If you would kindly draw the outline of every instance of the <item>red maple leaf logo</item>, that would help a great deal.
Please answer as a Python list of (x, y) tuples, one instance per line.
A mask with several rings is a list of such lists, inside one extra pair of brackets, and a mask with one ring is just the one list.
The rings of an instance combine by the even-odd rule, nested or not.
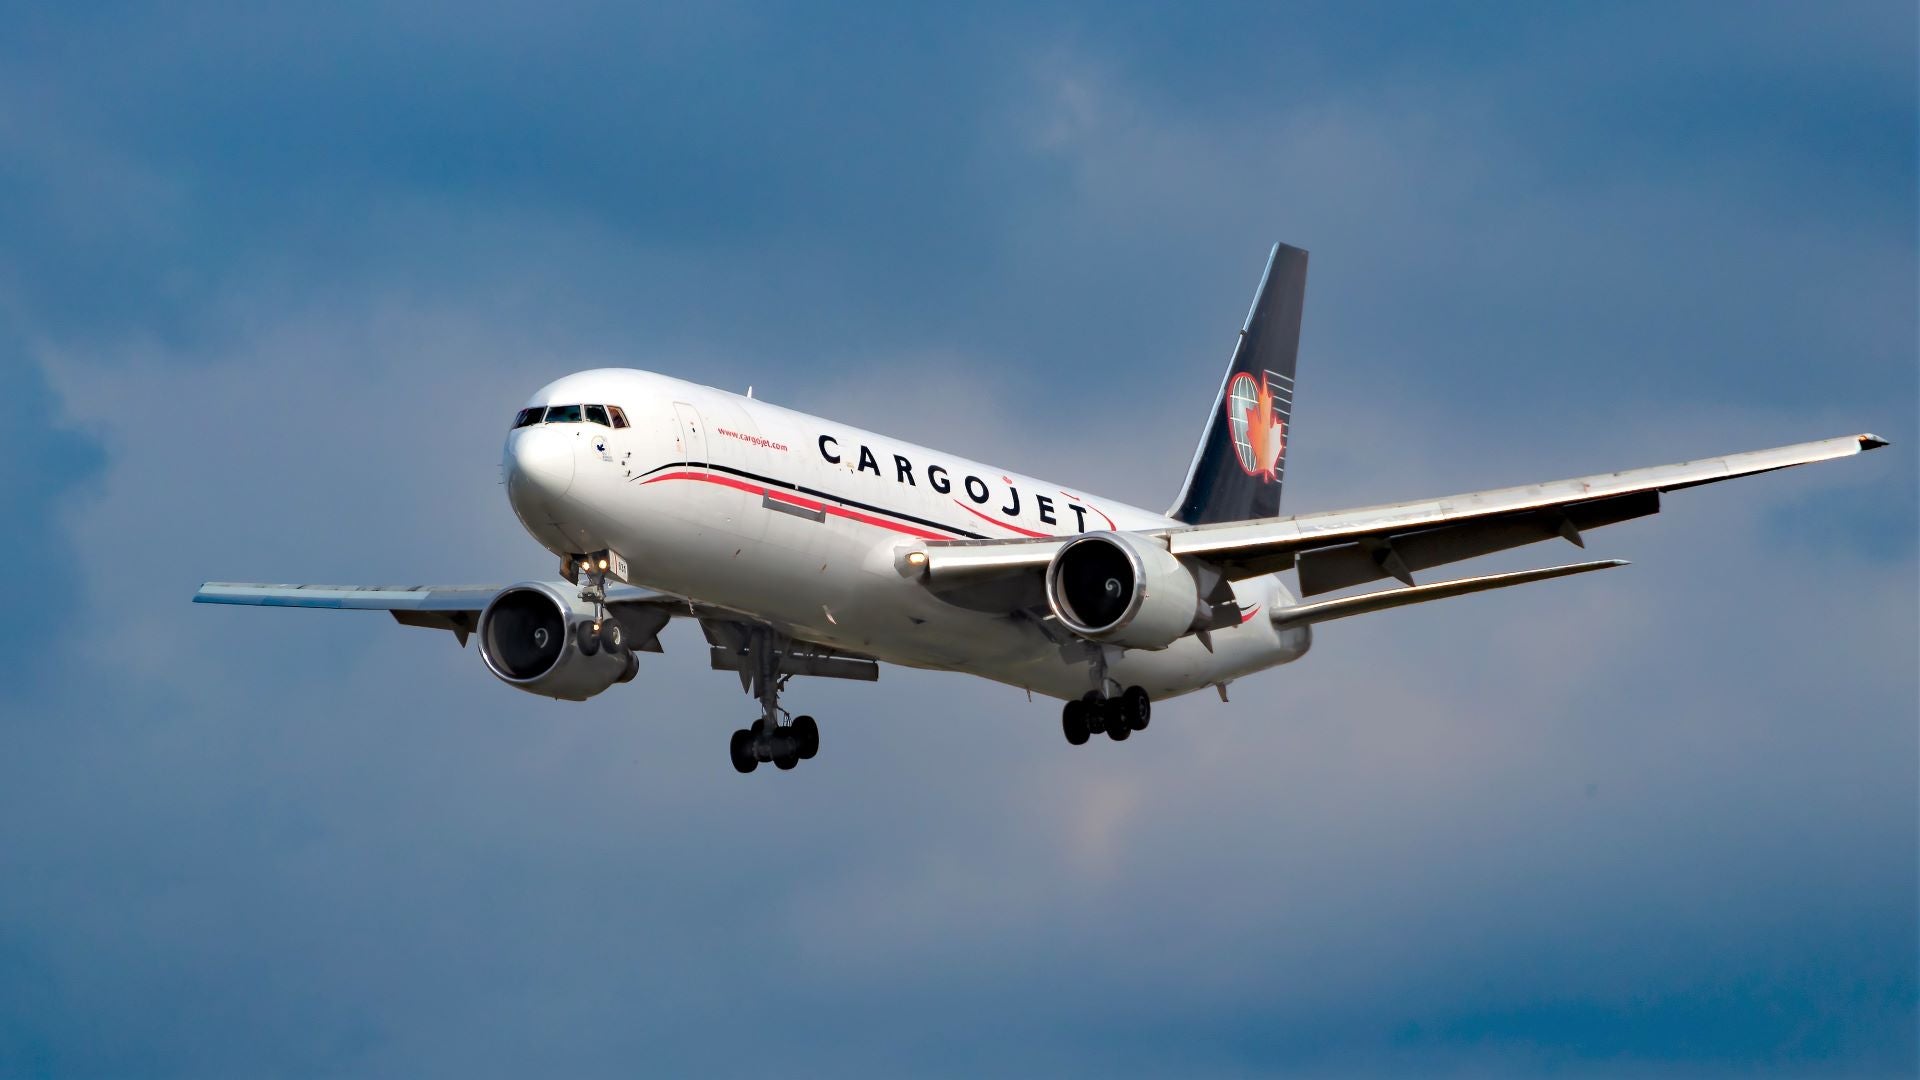
[(1285, 448), (1285, 423), (1276, 416), (1274, 395), (1263, 372), (1256, 394), (1255, 406), (1247, 411), (1247, 438), (1252, 451), (1254, 464), (1253, 474), (1270, 482), (1277, 479), (1278, 465)]

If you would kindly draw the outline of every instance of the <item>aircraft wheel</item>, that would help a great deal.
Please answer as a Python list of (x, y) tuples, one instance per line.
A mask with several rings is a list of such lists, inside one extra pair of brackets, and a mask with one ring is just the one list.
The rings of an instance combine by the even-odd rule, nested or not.
[(1151, 712), (1151, 698), (1141, 686), (1128, 687), (1120, 699), (1121, 709), (1129, 726), (1136, 731), (1145, 730), (1149, 724)]
[(730, 740), (729, 751), (733, 767), (740, 773), (745, 774), (753, 772), (757, 768), (758, 762), (753, 753), (754, 736), (752, 732), (742, 729), (734, 732)]
[(596, 655), (600, 647), (600, 637), (593, 624), (588, 622), (580, 622), (577, 627), (575, 634), (577, 647), (582, 654), (589, 657)]
[(1096, 734), (1106, 731), (1108, 716), (1104, 706), (1105, 700), (1097, 691), (1088, 691), (1080, 700), (1084, 722), (1089, 732)]
[(797, 759), (802, 760), (812, 759), (818, 752), (820, 741), (819, 731), (816, 721), (811, 716), (803, 715), (794, 720), (789, 729), (795, 742)]
[(1103, 703), (1101, 711), (1104, 715), (1106, 733), (1111, 740), (1116, 742), (1125, 741), (1131, 734), (1133, 729), (1121, 709), (1121, 702), (1114, 700)]
[(798, 757), (791, 755), (785, 755), (775, 758), (773, 762), (778, 769), (785, 771), (795, 768), (799, 760)]
[(625, 644), (624, 630), (621, 625), (616, 619), (608, 618), (602, 622), (598, 636), (600, 647), (612, 653), (617, 653), (622, 650)]
[(1062, 726), (1064, 735), (1069, 744), (1076, 746), (1085, 744), (1089, 739), (1090, 735), (1086, 719), (1087, 710), (1085, 704), (1078, 700), (1071, 700), (1065, 703), (1062, 713)]

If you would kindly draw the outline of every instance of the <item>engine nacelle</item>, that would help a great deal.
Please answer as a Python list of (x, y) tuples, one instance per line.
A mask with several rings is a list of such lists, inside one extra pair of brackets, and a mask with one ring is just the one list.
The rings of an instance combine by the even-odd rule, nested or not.
[(519, 689), (542, 696), (581, 701), (605, 691), (616, 683), (629, 681), (637, 671), (637, 659), (628, 647), (605, 648), (594, 633), (592, 608), (553, 584), (530, 582), (511, 586), (498, 593), (482, 612), (477, 627), (480, 652), (489, 670), (499, 679)]
[(1049, 606), (1061, 623), (1076, 634), (1091, 640), (1142, 649), (1164, 649), (1194, 627), (1200, 607), (1197, 583), (1193, 574), (1166, 548), (1138, 535), (1118, 532), (1086, 533), (1063, 546), (1048, 566), (1045, 585)]

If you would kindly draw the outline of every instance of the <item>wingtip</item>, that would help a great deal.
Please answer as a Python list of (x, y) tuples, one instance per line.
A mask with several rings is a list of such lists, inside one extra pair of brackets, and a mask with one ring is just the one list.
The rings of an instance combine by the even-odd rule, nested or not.
[(1877, 449), (1889, 445), (1888, 441), (1870, 433), (1864, 433), (1857, 436), (1862, 451)]

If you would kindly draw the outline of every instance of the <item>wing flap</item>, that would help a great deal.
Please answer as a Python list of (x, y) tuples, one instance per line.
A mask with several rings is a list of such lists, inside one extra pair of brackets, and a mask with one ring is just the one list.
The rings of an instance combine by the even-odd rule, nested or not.
[[(772, 656), (775, 673), (781, 676), (805, 676), (866, 681), (878, 681), (878, 661), (873, 657), (797, 638), (783, 637)], [(752, 638), (753, 624), (723, 617), (700, 616), (699, 622), (710, 647), (710, 665), (713, 670), (734, 671), (740, 675), (742, 689), (751, 691), (755, 675)]]
[(1276, 627), (1283, 629), (1307, 625), (1414, 604), (1628, 565), (1625, 560), (1603, 560), (1517, 572), (1466, 578), (1420, 586), (1387, 590), (1355, 596), (1274, 609), (1270, 619)]
[[(776, 660), (777, 674), (873, 682), (879, 679), (878, 663), (871, 659), (837, 654), (829, 650), (816, 651), (790, 651), (781, 653)], [(748, 659), (729, 646), (715, 645), (710, 647), (710, 666), (714, 671), (751, 672)]]
[(998, 573), (1046, 565), (1073, 536), (1050, 536), (1030, 539), (936, 541), (914, 547), (912, 554), (924, 556), (924, 562), (919, 563), (929, 581), (976, 579)]
[(447, 612), (395, 609), (388, 612), (396, 621), (403, 625), (432, 629), (441, 629), (454, 633), (460, 645), (464, 647), (475, 626), (478, 616), (477, 612), (464, 610)]
[(1580, 534), (1595, 528), (1658, 513), (1660, 492), (1649, 491), (1521, 513), (1499, 518), (1414, 532), (1371, 543), (1355, 542), (1301, 552), (1297, 557), (1301, 593), (1308, 597), (1394, 576), (1386, 564), (1390, 555), (1409, 573), (1553, 539), (1568, 539), (1583, 546)]
[(660, 653), (664, 651), (658, 635), (674, 617), (674, 609), (664, 602), (610, 599), (607, 606), (612, 616), (619, 621), (628, 636), (632, 648), (639, 652)]
[(1071, 536), (1008, 540), (938, 542), (920, 545), (902, 553), (902, 573), (917, 577), (929, 591), (949, 603), (970, 610), (992, 613), (1004, 613), (1042, 607), (1045, 603), (1041, 573)]

